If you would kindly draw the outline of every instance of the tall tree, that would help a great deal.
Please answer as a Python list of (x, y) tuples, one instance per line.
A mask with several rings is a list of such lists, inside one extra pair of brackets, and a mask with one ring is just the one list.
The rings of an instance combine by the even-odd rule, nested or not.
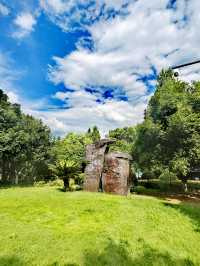
[(32, 183), (36, 178), (44, 178), (48, 173), (47, 162), (49, 158), (48, 150), (52, 142), (50, 131), (41, 121), (36, 119), (31, 116), (25, 115), (22, 113), (19, 105), (10, 103), (6, 94), (5, 95), (1, 89), (0, 92), (0, 166), (1, 182), (6, 183), (17, 184), (20, 182)]
[(109, 131), (109, 137), (115, 139), (116, 141), (115, 143), (110, 145), (110, 150), (113, 151), (119, 151), (124, 152), (131, 153), (134, 143), (136, 139), (136, 127), (127, 127), (123, 128), (119, 128)]
[(149, 103), (146, 113), (145, 120), (141, 126), (139, 127), (137, 139), (133, 154), (137, 162), (143, 173), (148, 173), (149, 176), (159, 176), (166, 168), (173, 174), (183, 181), (185, 189), (189, 172), (196, 168), (200, 165), (200, 86), (199, 82), (189, 84), (177, 79), (173, 77), (171, 70), (166, 71), (162, 71), (159, 77), (156, 90)]
[(93, 142), (95, 142), (99, 141), (101, 137), (100, 134), (99, 130), (97, 126), (95, 126), (91, 129), (89, 128), (87, 133), (89, 137), (90, 138), (91, 138)]
[(84, 168), (85, 160), (85, 153), (86, 145), (92, 143), (92, 139), (87, 135), (89, 134), (83, 134), (69, 133), (62, 139), (58, 139), (54, 144), (52, 147), (51, 152), (51, 156), (53, 160), (53, 162), (65, 160), (68, 161), (74, 161), (79, 169), (80, 169)]

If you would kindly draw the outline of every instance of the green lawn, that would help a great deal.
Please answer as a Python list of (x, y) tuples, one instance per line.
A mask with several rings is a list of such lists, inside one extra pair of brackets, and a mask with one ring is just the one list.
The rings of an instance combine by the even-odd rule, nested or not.
[(83, 265), (94, 266), (107, 265), (118, 266), (139, 265), (143, 266), (158, 265), (200, 265), (200, 206), (185, 204), (170, 204), (164, 201), (149, 197), (139, 196), (124, 197), (80, 192), (64, 193), (54, 188), (45, 187), (43, 188), (18, 188), (0, 189), (0, 266), (9, 265)]

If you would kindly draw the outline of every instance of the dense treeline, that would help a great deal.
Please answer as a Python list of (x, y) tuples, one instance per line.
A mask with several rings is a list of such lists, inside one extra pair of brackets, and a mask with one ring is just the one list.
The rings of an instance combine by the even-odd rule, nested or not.
[[(180, 179), (187, 190), (186, 184), (188, 179), (200, 173), (200, 82), (187, 83), (175, 78), (171, 70), (166, 71), (162, 71), (158, 78), (155, 93), (151, 98), (145, 113), (143, 123), (132, 127), (118, 128), (109, 132), (109, 137), (116, 139), (116, 142), (110, 146), (110, 151), (120, 151), (130, 153), (133, 157), (132, 169), (139, 175), (148, 179), (153, 178), (157, 178), (162, 182), (170, 183), (174, 180)], [(81, 134), (71, 133), (67, 134), (64, 138), (53, 139), (48, 128), (43, 125), (41, 121), (22, 113), (19, 105), (9, 103), (7, 96), (0, 90), (0, 168), (1, 182), (7, 183), (30, 182), (42, 179), (59, 178), (63, 179), (66, 190), (69, 186), (70, 179), (74, 180), (76, 184), (80, 185), (84, 178), (83, 172), (87, 163), (85, 160), (85, 149), (87, 144), (92, 143), (100, 139), (99, 129), (95, 126), (86, 133)]]
[(145, 178), (159, 178), (161, 182), (170, 183), (178, 179), (182, 181), (186, 189), (187, 180), (192, 177), (199, 176), (200, 172), (200, 82), (195, 82), (189, 84), (174, 77), (172, 70), (168, 70), (161, 72), (158, 78), (155, 93), (151, 98), (145, 113), (144, 122), (134, 127), (119, 129), (110, 131), (109, 135), (117, 139), (116, 145), (115, 143), (111, 149), (129, 152), (134, 157), (134, 166), (135, 172), (137, 172)]
[(50, 159), (49, 150), (53, 142), (49, 128), (40, 121), (28, 115), (22, 113), (19, 105), (10, 103), (6, 94), (5, 95), (1, 89), (0, 91), (0, 182), (4, 184), (33, 183), (34, 181), (46, 178), (48, 174), (48, 164)]
[(41, 120), (36, 119), (31, 116), (23, 114), (19, 104), (11, 104), (8, 99), (7, 95), (0, 89), (0, 184), (7, 185), (12, 184), (32, 184), (36, 181), (46, 181), (58, 178), (63, 179), (66, 189), (69, 187), (69, 182), (70, 178), (75, 180), (79, 184), (83, 182), (84, 175), (82, 174), (86, 165), (85, 158), (85, 149), (87, 144), (92, 143), (100, 139), (100, 134), (98, 128), (95, 126), (86, 133), (84, 134), (69, 133), (63, 138), (53, 138), (49, 128), (43, 124)]

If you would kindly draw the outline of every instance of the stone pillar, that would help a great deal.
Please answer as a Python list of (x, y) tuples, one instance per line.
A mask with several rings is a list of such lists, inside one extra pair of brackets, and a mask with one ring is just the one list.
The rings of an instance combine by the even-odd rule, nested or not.
[(132, 159), (131, 156), (125, 153), (117, 152), (113, 152), (106, 155), (105, 154), (105, 159), (104, 170), (102, 179), (103, 187), (104, 192), (117, 194), (122, 195), (127, 195), (129, 187), (130, 166), (130, 160)]
[(104, 165), (104, 161), (106, 149), (108, 144), (112, 143), (115, 141), (108, 139), (103, 139), (93, 144), (87, 145), (86, 150), (86, 159), (88, 163), (85, 170), (86, 178), (84, 184), (84, 190), (94, 192), (98, 192), (102, 175)]

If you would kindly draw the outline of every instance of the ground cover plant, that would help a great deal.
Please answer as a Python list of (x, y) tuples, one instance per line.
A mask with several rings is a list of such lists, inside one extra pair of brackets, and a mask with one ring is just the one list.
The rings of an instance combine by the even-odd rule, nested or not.
[(126, 266), (133, 265), (200, 265), (200, 205), (185, 203), (174, 204), (165, 200), (136, 195), (125, 197), (108, 195), (100, 193), (72, 192), (63, 193), (56, 187), (10, 188), (0, 190), (0, 265), (70, 265), (114, 265), (122, 265)]

